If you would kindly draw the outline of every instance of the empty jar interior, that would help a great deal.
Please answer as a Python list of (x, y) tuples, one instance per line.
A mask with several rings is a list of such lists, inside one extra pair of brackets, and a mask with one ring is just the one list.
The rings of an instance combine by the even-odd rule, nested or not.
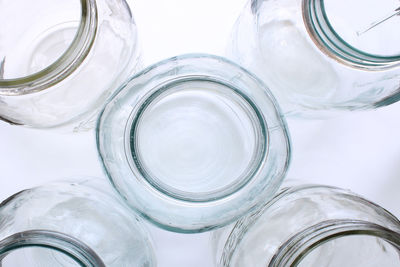
[(400, 5), (399, 1), (393, 0), (378, 1), (370, 0), (358, 0), (349, 2), (344, 0), (322, 0), (325, 16), (333, 31), (345, 42), (356, 49), (365, 53), (382, 57), (391, 57), (400, 55), (400, 32), (395, 30), (400, 27)]
[(20, 0), (14, 1), (7, 0), (0, 3), (0, 25), (7, 25), (0, 28), (0, 59), (1, 63), (0, 88), (0, 119), (16, 124), (40, 128), (60, 127), (61, 126), (74, 127), (74, 131), (87, 130), (93, 127), (98, 111), (107, 99), (129, 75), (139, 67), (139, 55), (136, 38), (136, 28), (130, 9), (125, 1), (85, 0), (48, 1), (42, 0), (33, 2)]
[(136, 165), (148, 182), (159, 190), (178, 198), (186, 198), (205, 201), (226, 196), (235, 191), (249, 180), (259, 165), (266, 145), (266, 139), (263, 132), (264, 125), (249, 99), (228, 85), (206, 79), (200, 80), (194, 78), (170, 83), (157, 90), (147, 98), (134, 118), (131, 130), (131, 152)]
[(0, 5), (0, 79), (10, 80), (29, 76), (47, 69), (61, 59), (64, 54), (71, 53), (71, 47), (77, 35), (82, 33), (80, 31), (81, 18), (87, 12), (86, 7), (85, 0), (58, 0), (54, 1), (46, 0), (29, 1), (19, 0), (3, 0)]
[(394, 65), (398, 65), (400, 61), (400, 49), (398, 45), (400, 41), (400, 33), (396, 30), (400, 25), (400, 6), (399, 2), (395, 0), (375, 1), (371, 0), (363, 1), (360, 0), (348, 2), (341, 0), (337, 1), (331, 0), (318, 1), (312, 0), (303, 0), (303, 13), (306, 27), (312, 38), (321, 49), (324, 52), (329, 56), (353, 67), (370, 68), (386, 68)]
[[(297, 70), (304, 75), (308, 73), (316, 73), (318, 67), (325, 71), (330, 69), (324, 68), (325, 60), (320, 58), (320, 52), (346, 65), (357, 68), (374, 70), (389, 68), (394, 65), (398, 65), (400, 61), (400, 49), (398, 45), (400, 41), (400, 33), (396, 30), (400, 25), (400, 3), (395, 0), (374, 1), (370, 0), (365, 1), (359, 0), (349, 2), (344, 0), (337, 1), (333, 0), (286, 0), (278, 2), (260, 1), (252, 1), (258, 4), (253, 4), (255, 19), (257, 35), (256, 39), (263, 59), (278, 64), (287, 65), (313, 63), (308, 66), (311, 70)], [(292, 75), (297, 74), (290, 66), (282, 67), (280, 72), (292, 70)], [(313, 48), (316, 44), (318, 49)], [(292, 60), (287, 61), (285, 57)]]

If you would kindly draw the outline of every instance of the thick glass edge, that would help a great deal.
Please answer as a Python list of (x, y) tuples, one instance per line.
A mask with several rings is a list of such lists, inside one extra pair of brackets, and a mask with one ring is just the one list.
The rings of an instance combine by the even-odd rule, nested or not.
[[(281, 199), (295, 191), (293, 188), (289, 188), (283, 187), (272, 199), (252, 212), (238, 220), (234, 225), (224, 245), (223, 251), (219, 262), (220, 266), (229, 266), (236, 249), (240, 242), (243, 238), (246, 233), (257, 220), (266, 210), (277, 202)], [(318, 187), (316, 186), (310, 185), (310, 188)]]
[[(141, 239), (146, 245), (145, 253), (138, 256), (148, 255), (149, 266), (155, 266), (157, 261), (154, 252), (154, 241), (138, 213), (132, 212), (129, 205), (122, 199), (121, 195), (115, 193), (114, 189), (111, 185), (106, 177), (90, 176), (81, 177), (77, 176), (53, 181), (49, 183), (22, 190), (4, 199), (0, 204), (0, 227), (2, 222), (1, 216), (10, 212), (10, 209), (14, 210), (20, 203), (24, 205), (21, 200), (29, 201), (37, 193), (42, 194), (55, 193), (63, 195), (73, 195), (91, 199), (106, 205), (113, 205), (113, 212), (131, 221), (131, 226), (136, 230), (135, 237)], [(105, 267), (103, 260), (93, 249), (84, 242), (80, 240), (79, 236), (76, 237), (59, 231), (38, 228), (16, 233), (3, 239), (8, 239), (7, 244), (20, 235), (25, 238), (31, 234), (33, 238), (28, 240), (33, 242), (21, 245), (18, 243), (12, 245), (11, 250), (27, 247), (42, 247), (56, 250), (72, 258), (77, 262), (89, 263), (80, 266), (95, 267)], [(4, 251), (2, 238), (0, 241), (0, 267), (2, 258), (6, 256), (8, 252)], [(103, 256), (99, 250), (99, 254)], [(104, 261), (108, 260), (104, 257)]]
[(304, 230), (291, 238), (281, 246), (271, 260), (268, 266), (270, 267), (289, 266), (296, 266), (311, 252), (318, 247), (328, 242), (338, 238), (349, 236), (360, 235), (376, 237), (386, 241), (400, 250), (400, 233), (399, 233), (387, 228), (370, 222), (358, 220), (329, 220), (312, 226)]
[(1, 264), (1, 260), (13, 251), (24, 248), (31, 247), (41, 247), (55, 250), (73, 259), (75, 262), (84, 267), (104, 267), (106, 266), (98, 255), (94, 251), (81, 241), (75, 238), (59, 232), (44, 230), (28, 230), (30, 231), (19, 232), (7, 237), (0, 241), (0, 266)]
[(326, 55), (342, 64), (352, 67), (368, 71), (381, 71), (400, 66), (400, 56), (395, 56), (385, 57), (366, 53), (355, 48), (342, 39), (334, 30), (330, 23), (325, 10), (324, 0), (302, 0), (302, 10), (304, 25), (310, 37), (317, 47)]
[[(394, 224), (399, 225), (400, 230), (400, 221), (394, 215), (384, 208), (352, 192), (352, 191), (333, 186), (314, 184), (301, 184), (303, 185), (286, 186), (284, 185), (271, 200), (265, 203), (261, 206), (257, 208), (252, 212), (244, 216), (235, 223), (225, 242), (222, 254), (219, 261), (220, 266), (229, 266), (236, 249), (247, 232), (268, 209), (287, 196), (297, 192), (311, 190), (335, 190), (335, 192), (343, 195), (352, 197), (355, 200), (367, 205), (371, 206), (375, 209), (383, 212), (383, 215)], [(329, 224), (329, 221), (323, 223)], [(282, 266), (283, 265), (278, 265), (275, 267)], [(338, 223), (340, 220), (336, 220)], [(315, 227), (313, 226), (309, 228)]]
[(31, 75), (25, 77), (14, 79), (0, 79), (0, 95), (11, 95), (9, 96), (22, 95), (42, 91), (62, 81), (77, 69), (89, 53), (92, 47), (96, 37), (98, 21), (97, 6), (95, 0), (81, 0), (81, 20), (76, 34), (71, 44), (62, 56), (45, 69)]

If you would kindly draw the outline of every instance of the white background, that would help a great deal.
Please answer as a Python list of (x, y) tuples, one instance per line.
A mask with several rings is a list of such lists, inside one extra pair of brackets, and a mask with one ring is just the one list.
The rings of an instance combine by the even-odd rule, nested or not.
[[(333, 185), (350, 189), (381, 205), (400, 217), (399, 195), (400, 179), (400, 102), (391, 106), (374, 111), (360, 112), (349, 112), (338, 117), (322, 120), (288, 120), (293, 143), (293, 158), (288, 177), (316, 183)], [(168, 57), (191, 52), (205, 52), (219, 55), (223, 54), (233, 24), (245, 4), (245, 0), (128, 0), (139, 29), (139, 34), (145, 66)], [(22, 189), (42, 184), (46, 182), (72, 177), (103, 176), (102, 170), (98, 161), (93, 132), (70, 134), (13, 126), (0, 122), (0, 200)], [(209, 234), (183, 235), (166, 232), (149, 226), (154, 240), (159, 266), (212, 266), (211, 250), (208, 240)]]

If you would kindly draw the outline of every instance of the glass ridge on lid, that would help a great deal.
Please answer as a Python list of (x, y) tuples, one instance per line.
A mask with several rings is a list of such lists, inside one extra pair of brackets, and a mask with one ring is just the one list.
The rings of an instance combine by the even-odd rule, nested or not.
[(127, 82), (106, 106), (98, 121), (97, 134), (98, 149), (106, 171), (116, 189), (133, 209), (158, 226), (167, 230), (186, 233), (207, 231), (230, 223), (273, 195), (278, 188), (287, 171), (290, 155), (290, 146), (286, 125), (276, 102), (266, 86), (255, 77), (242, 68), (220, 57), (208, 55), (196, 54), (170, 58), (147, 68)]

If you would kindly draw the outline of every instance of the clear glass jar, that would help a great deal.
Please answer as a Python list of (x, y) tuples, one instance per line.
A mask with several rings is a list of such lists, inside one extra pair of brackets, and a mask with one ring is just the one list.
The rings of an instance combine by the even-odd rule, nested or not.
[(0, 208), (0, 265), (4, 267), (19, 266), (89, 266), (95, 267), (106, 266), (155, 266), (154, 254), (149, 236), (139, 219), (133, 215), (129, 208), (114, 195), (106, 180), (92, 179), (75, 182), (60, 182), (22, 191), (10, 197), (1, 203)]
[(284, 186), (277, 195), (260, 209), (241, 219), (231, 228), (218, 231), (213, 235), (213, 242), (216, 253), (218, 266), (308, 266), (339, 266), (343, 267), (368, 266), (399, 266), (400, 240), (400, 223), (397, 218), (381, 207), (349, 191), (327, 186), (311, 185)]
[(149, 67), (127, 82), (106, 106), (98, 121), (97, 134), (98, 149), (107, 174), (117, 190), (127, 201), (131, 207), (155, 224), (165, 229), (180, 232), (202, 232), (230, 223), (272, 196), (278, 188), (287, 170), (290, 156), (290, 144), (285, 121), (275, 100), (266, 86), (255, 77), (242, 68), (220, 57), (199, 54), (174, 57)]
[(39, 0), (35, 1), (21, 0), (2, 0), (0, 6), (0, 118), (10, 123), (40, 128), (48, 128), (67, 124), (73, 121), (80, 130), (95, 125), (88, 122), (95, 121), (95, 115), (113, 91), (137, 68), (139, 57), (135, 25), (129, 8), (125, 0)]
[(229, 47), (229, 56), (256, 74), (267, 83), (279, 102), (285, 114), (311, 116), (324, 113), (320, 111), (372, 109), (391, 104), (399, 100), (400, 60), (400, 32), (396, 30), (400, 27), (399, 4), (397, 0), (369, 1), (359, 0), (352, 1), (338, 0), (250, 0), (236, 24)]

